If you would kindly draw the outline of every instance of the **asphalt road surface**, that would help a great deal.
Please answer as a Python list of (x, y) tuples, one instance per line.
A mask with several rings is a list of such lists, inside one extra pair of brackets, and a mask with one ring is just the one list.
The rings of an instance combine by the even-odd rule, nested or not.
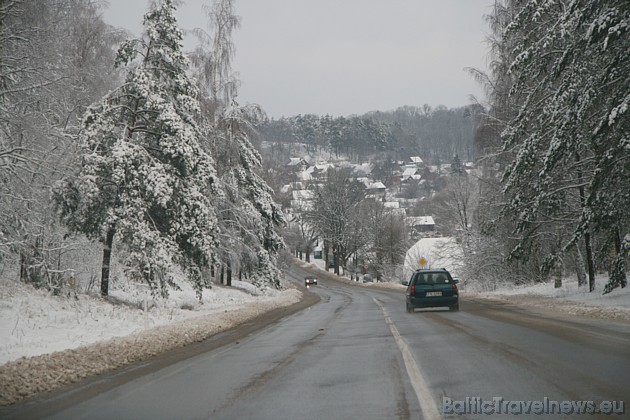
[[(535, 313), (514, 306), (462, 299), (460, 312), (434, 309), (406, 313), (403, 292), (350, 285), (320, 277), (319, 285), (309, 289), (308, 307), (278, 319), (267, 319), (263, 329), (253, 322), (178, 353), (161, 357), (19, 405), (4, 413), (13, 418), (96, 419), (362, 419), (507, 418), (505, 411), (516, 413), (530, 403), (530, 414), (518, 418), (594, 418), (576, 413), (577, 404), (595, 402), (584, 409), (610, 409), (618, 413), (601, 418), (630, 418), (630, 324), (626, 323)], [(295, 267), (290, 275), (300, 285), (307, 272)], [(482, 414), (482, 404), (487, 413), (501, 409), (501, 414)], [(556, 412), (552, 415), (545, 415), (551, 408)]]

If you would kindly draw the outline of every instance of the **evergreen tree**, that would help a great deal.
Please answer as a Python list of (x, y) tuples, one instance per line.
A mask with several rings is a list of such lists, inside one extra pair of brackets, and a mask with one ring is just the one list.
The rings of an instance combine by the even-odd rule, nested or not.
[[(280, 273), (276, 267), (276, 256), (279, 250), (284, 247), (284, 242), (275, 229), (280, 226), (284, 225), (285, 221), (279, 205), (273, 200), (271, 188), (267, 184), (256, 172), (262, 165), (261, 157), (251, 144), (247, 136), (250, 117), (244, 114), (248, 109), (238, 108), (227, 111), (219, 121), (217, 141), (215, 151), (218, 163), (217, 170), (226, 192), (225, 198), (221, 203), (222, 209), (219, 220), (225, 234), (231, 233), (230, 241), (234, 244), (231, 249), (224, 247), (220, 251), (223, 255), (223, 262), (227, 264), (238, 264), (252, 282), (258, 285), (266, 283), (274, 287), (280, 287)], [(258, 264), (250, 265), (240, 264), (240, 260), (258, 261)], [(251, 254), (247, 258), (243, 258), (243, 253)]]
[[(233, 0), (216, 0), (207, 13), (212, 36), (199, 29), (194, 31), (202, 43), (192, 56), (199, 85), (204, 112), (199, 122), (209, 134), (207, 138), (212, 142), (204, 142), (204, 146), (216, 159), (217, 175), (226, 193), (217, 203), (222, 245), (216, 249), (219, 262), (230, 269), (234, 268), (247, 275), (248, 279), (259, 285), (266, 283), (276, 287), (280, 287), (280, 273), (276, 266), (276, 254), (283, 245), (283, 241), (276, 231), (277, 227), (285, 223), (280, 207), (273, 201), (272, 191), (266, 183), (256, 172), (262, 165), (261, 157), (249, 140), (251, 122), (262, 118), (262, 112), (255, 106), (239, 107), (235, 100), (238, 92), (238, 81), (230, 66), (234, 51), (232, 32), (238, 27), (240, 20), (234, 13)], [(245, 261), (257, 261), (257, 264), (245, 264)]]
[(450, 170), (453, 175), (457, 175), (461, 176), (466, 175), (465, 167), (459, 158), (458, 154), (454, 155), (454, 156), (452, 161)]
[(201, 133), (195, 118), (199, 111), (198, 90), (186, 73), (189, 63), (182, 51), (182, 32), (177, 27), (172, 0), (164, 0), (144, 17), (145, 38), (126, 41), (121, 45), (116, 60), (116, 66), (126, 66), (128, 71), (125, 83), (91, 106), (84, 115), (83, 130), (80, 137), (83, 150), (82, 166), (76, 178), (66, 180), (56, 191), (63, 219), (72, 229), (104, 242), (101, 294), (108, 295), (109, 270), (112, 246), (115, 237), (125, 247), (126, 262), (131, 278), (146, 281), (154, 293), (160, 291), (165, 294), (167, 277), (174, 263), (186, 270), (200, 297), (203, 285), (200, 269), (210, 263), (216, 243), (217, 222), (210, 196), (220, 196), (212, 157), (200, 147)]
[[(504, 134), (504, 151), (514, 157), (504, 174), (505, 190), (511, 199), (505, 209), (516, 221), (516, 233), (523, 236), (512, 255), (530, 253), (534, 243), (555, 243), (551, 255), (543, 265), (548, 268), (555, 265), (563, 252), (576, 245), (581, 238), (585, 239), (589, 271), (590, 289), (594, 291), (594, 274), (591, 235), (596, 232), (609, 238), (603, 242), (612, 244), (617, 261), (610, 266), (611, 290), (617, 285), (624, 287), (626, 283), (621, 240), (630, 227), (627, 210), (630, 206), (630, 160), (627, 152), (630, 75), (630, 6), (625, 0), (599, 0), (531, 1), (509, 3), (519, 4), (506, 31), (506, 42), (514, 47), (515, 55), (508, 71), (512, 76), (511, 100), (521, 105)], [(566, 225), (571, 229), (564, 233)]]

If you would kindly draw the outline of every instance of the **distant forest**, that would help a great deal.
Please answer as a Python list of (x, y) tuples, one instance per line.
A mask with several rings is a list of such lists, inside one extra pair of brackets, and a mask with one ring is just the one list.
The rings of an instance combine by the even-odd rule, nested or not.
[(382, 155), (385, 151), (394, 159), (402, 160), (411, 156), (420, 156), (430, 164), (449, 163), (456, 154), (461, 160), (473, 161), (477, 156), (474, 138), (483, 109), (479, 104), (450, 109), (440, 106), (433, 108), (425, 104), (423, 107), (403, 106), (388, 112), (377, 111), (358, 116), (341, 117), (321, 116), (310, 114), (293, 116), (285, 118), (264, 120), (256, 125), (257, 132), (252, 139), (253, 144), (259, 144), (263, 141), (273, 144), (301, 143), (306, 145), (310, 152), (321, 150), (328, 150), (338, 155), (342, 154), (357, 162), (365, 161), (376, 155)]

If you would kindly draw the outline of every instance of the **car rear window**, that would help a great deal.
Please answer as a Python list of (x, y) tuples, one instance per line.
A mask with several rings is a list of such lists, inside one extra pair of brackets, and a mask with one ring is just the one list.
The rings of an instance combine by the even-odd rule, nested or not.
[(448, 273), (442, 272), (428, 272), (424, 273), (414, 273), (413, 284), (448, 284), (452, 282), (452, 281)]

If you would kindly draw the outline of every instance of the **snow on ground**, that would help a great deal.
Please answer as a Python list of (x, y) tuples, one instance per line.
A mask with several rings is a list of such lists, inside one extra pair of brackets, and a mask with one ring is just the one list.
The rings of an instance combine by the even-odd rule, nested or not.
[(152, 300), (147, 289), (128, 287), (124, 289), (112, 290), (108, 302), (97, 296), (83, 295), (64, 297), (56, 297), (43, 290), (36, 290), (17, 282), (5, 280), (0, 285), (0, 365), (24, 356), (27, 357), (75, 348), (116, 337), (122, 337), (158, 326), (235, 309), (248, 304), (275, 300), (279, 302), (290, 301), (293, 295), (289, 293), (270, 290), (260, 291), (249, 283), (234, 281), (233, 288), (218, 286), (204, 291), (201, 303), (195, 296), (192, 288), (184, 285), (181, 291), (171, 290), (169, 299)]
[(618, 288), (606, 295), (602, 294), (603, 287), (608, 281), (608, 276), (600, 275), (595, 278), (596, 290), (590, 293), (587, 285), (579, 287), (576, 279), (564, 279), (561, 288), (554, 288), (554, 281), (517, 286), (506, 284), (494, 291), (482, 292), (469, 291), (463, 292), (469, 297), (494, 299), (519, 304), (527, 305), (577, 315), (593, 316), (601, 318), (630, 320), (630, 286), (623, 289)]
[(171, 290), (169, 300), (151, 298), (147, 290), (140, 287), (123, 287), (111, 290), (110, 299), (104, 300), (98, 296), (85, 294), (56, 297), (43, 290), (37, 290), (15, 281), (0, 278), (0, 405), (9, 404), (37, 393), (54, 389), (64, 384), (126, 365), (166, 351), (202, 340), (212, 335), (250, 320), (268, 311), (298, 302), (303, 294), (293, 287), (283, 291), (258, 289), (249, 283), (234, 281), (232, 288), (216, 285), (203, 293), (203, 301), (198, 301), (192, 288), (183, 286), (181, 291)]

